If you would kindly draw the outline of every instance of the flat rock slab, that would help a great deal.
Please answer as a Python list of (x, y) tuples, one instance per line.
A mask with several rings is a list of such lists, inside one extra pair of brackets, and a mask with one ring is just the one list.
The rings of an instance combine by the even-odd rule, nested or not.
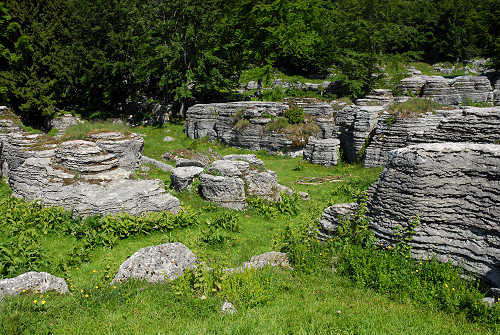
[(160, 283), (169, 280), (173, 280), (183, 275), (186, 269), (191, 269), (195, 267), (198, 261), (194, 254), (182, 243), (177, 242), (175, 243), (169, 243), (143, 248), (139, 250), (126, 260), (120, 267), (111, 284), (119, 282), (123, 282), (129, 279), (136, 279), (145, 280), (151, 283)]
[(43, 293), (49, 291), (55, 291), (61, 294), (69, 293), (68, 287), (65, 280), (62, 278), (57, 277), (45, 272), (28, 272), (16, 277), (0, 280), (0, 296), (17, 295), (27, 291), (33, 293)]
[(204, 169), (200, 167), (190, 166), (185, 167), (178, 167), (172, 170), (171, 175), (171, 180), (173, 188), (179, 191), (183, 191), (191, 186), (195, 178), (199, 177), (204, 171)]

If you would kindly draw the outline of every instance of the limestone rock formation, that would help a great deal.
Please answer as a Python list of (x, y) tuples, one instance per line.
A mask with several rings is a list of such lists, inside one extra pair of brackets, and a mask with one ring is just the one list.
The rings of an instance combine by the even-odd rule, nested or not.
[(244, 176), (244, 179), (246, 183), (247, 190), (247, 194), (252, 196), (256, 196), (265, 199), (276, 201), (280, 200), (280, 194), (278, 186), (277, 177), (276, 173), (270, 170), (262, 172), (252, 171)]
[(452, 110), (439, 110), (413, 118), (399, 119), (392, 116), (387, 112), (382, 113), (369, 144), (366, 148), (366, 152), (363, 162), (365, 167), (381, 166), (385, 165), (390, 151), (399, 148), (418, 143), (445, 142), (460, 142), (493, 143), (500, 138), (500, 107), (463, 107)]
[(303, 159), (308, 161), (312, 163), (321, 165), (326, 166), (337, 165), (339, 158), (340, 140), (335, 138), (321, 139), (310, 137), (304, 151)]
[(151, 283), (159, 283), (168, 280), (173, 280), (184, 274), (185, 270), (195, 268), (198, 261), (194, 254), (182, 243), (177, 242), (175, 243), (169, 243), (143, 248), (139, 250), (122, 263), (118, 271), (113, 279), (112, 284), (122, 282), (132, 278), (135, 279), (145, 280)]
[(257, 158), (256, 155), (252, 154), (230, 154), (232, 155), (227, 155), (223, 157), (224, 160), (237, 161), (243, 161), (247, 162), (252, 165), (258, 167), (264, 167), (264, 165), (263, 161)]
[(269, 265), (274, 267), (278, 267), (291, 268), (289, 258), (287, 254), (279, 252), (271, 251), (272, 252), (267, 252), (263, 254), (252, 256), (249, 262), (244, 262), (243, 268), (248, 268), (259, 269)]
[(172, 170), (171, 175), (171, 179), (173, 188), (178, 191), (183, 191), (191, 186), (195, 178), (199, 177), (203, 172), (203, 168), (192, 166), (188, 166), (184, 167), (178, 167)]
[(142, 137), (133, 133), (127, 134), (123, 134), (119, 132), (104, 132), (95, 134), (89, 136), (89, 139), (93, 141), (101, 148), (107, 152), (115, 155), (119, 162), (120, 167), (132, 171), (137, 169), (141, 166), (142, 153), (144, 146), (144, 141)]
[(500, 198), (500, 145), (490, 144), (455, 143), (434, 143), (414, 145), (395, 150), (390, 153), (387, 166), (369, 192), (368, 214), (371, 227), (378, 238), (393, 244), (395, 229), (398, 225), (406, 225), (409, 219), (417, 215), (420, 217), (420, 223), (416, 228), (412, 243), (412, 251), (415, 257), (423, 258), (434, 255), (443, 260), (449, 260), (471, 271), (489, 279), (499, 288), (500, 282)]
[(400, 84), (403, 92), (407, 94), (415, 95), (420, 97), (429, 98), (439, 103), (443, 104), (458, 105), (466, 101), (490, 103), (494, 101), (494, 95), (493, 88), (489, 79), (485, 76), (460, 76), (453, 78), (447, 78), (439, 76), (430, 76), (416, 75), (411, 77), (403, 79)]
[(169, 172), (173, 170), (175, 168), (174, 167), (166, 163), (160, 161), (143, 155), (142, 158), (142, 163), (145, 164), (150, 164), (161, 170), (165, 172)]
[(210, 201), (214, 202), (222, 207), (230, 208), (240, 210), (246, 209), (247, 205), (246, 201), (244, 183), (242, 179), (237, 177), (216, 176), (208, 174), (202, 174), (200, 179), (201, 183), (201, 190), (203, 197)]
[(55, 291), (61, 294), (69, 293), (68, 287), (64, 278), (57, 277), (45, 272), (27, 272), (16, 277), (0, 280), (0, 297), (9, 295), (10, 296), (17, 295), (24, 292), (37, 293), (44, 293), (50, 291)]
[(216, 160), (218, 161), (214, 161), (208, 169), (208, 172), (215, 175), (220, 175), (228, 177), (240, 177), (246, 174), (250, 171), (250, 165), (248, 162), (244, 161), (220, 160)]
[(382, 106), (387, 105), (393, 102), (394, 98), (391, 90), (385, 89), (374, 89), (370, 94), (365, 97), (356, 100), (356, 105), (361, 106)]
[(322, 216), (320, 221), (321, 227), (318, 233), (318, 237), (321, 239), (327, 239), (334, 236), (336, 233), (338, 228), (341, 223), (339, 221), (341, 218), (350, 219), (358, 206), (357, 203), (347, 203), (343, 204), (338, 204), (328, 207), (323, 211)]
[(105, 151), (98, 143), (84, 140), (67, 141), (60, 144), (46, 144), (42, 135), (13, 134), (5, 144), (3, 154), (7, 168), (7, 180), (13, 191), (13, 195), (24, 199), (28, 201), (41, 200), (44, 204), (62, 206), (82, 216), (100, 214), (104, 215), (125, 212), (135, 215), (153, 211), (169, 211), (177, 214), (180, 208), (180, 203), (178, 199), (166, 193), (161, 180), (133, 180), (129, 179), (131, 172), (121, 167), (121, 163), (116, 154)]
[(49, 129), (57, 129), (58, 131), (58, 135), (64, 134), (66, 130), (67, 129), (82, 122), (80, 118), (71, 114), (63, 114), (65, 115), (57, 116), (50, 120), (46, 128)]
[(263, 102), (237, 102), (196, 105), (189, 108), (186, 115), (186, 133), (188, 137), (193, 138), (207, 137), (211, 139), (217, 139), (232, 146), (247, 148), (253, 150), (265, 150), (273, 152), (287, 152), (301, 150), (295, 146), (300, 144), (289, 134), (283, 131), (268, 130), (267, 124), (277, 117), (282, 117), (287, 109), (292, 105), (302, 108), (307, 116), (311, 118), (311, 122), (315, 122), (319, 129), (317, 137), (326, 138), (338, 136), (338, 128), (335, 117), (339, 106), (329, 103), (305, 100), (303, 101), (291, 101), (287, 103)]

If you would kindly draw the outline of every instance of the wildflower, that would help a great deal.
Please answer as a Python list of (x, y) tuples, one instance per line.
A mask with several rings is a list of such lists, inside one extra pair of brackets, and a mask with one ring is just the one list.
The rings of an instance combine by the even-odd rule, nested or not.
[(85, 291), (82, 289), (79, 291), (82, 293)]
[(94, 269), (93, 272), (94, 273), (96, 273), (98, 271)]
[(96, 285), (95, 288), (98, 289), (100, 287)]
[(113, 289), (116, 289), (116, 286), (113, 286)]
[(445, 287), (448, 288), (448, 284), (445, 283)]
[(47, 302), (44, 300), (42, 300), (41, 303), (43, 305)]
[(23, 288), (22, 293), (26, 293), (26, 289), (24, 289)]
[(456, 288), (452, 288), (452, 291), (456, 290), (454, 289)]
[(421, 265), (424, 263), (420, 262), (418, 263)]
[(390, 244), (387, 248), (387, 249), (391, 250), (392, 248), (392, 246)]
[(419, 272), (418, 268), (416, 271), (415, 269), (415, 272)]
[(84, 297), (87, 298), (89, 297), (88, 294), (85, 294)]
[(32, 301), (34, 302), (32, 303), (37, 304), (38, 300), (36, 299)]

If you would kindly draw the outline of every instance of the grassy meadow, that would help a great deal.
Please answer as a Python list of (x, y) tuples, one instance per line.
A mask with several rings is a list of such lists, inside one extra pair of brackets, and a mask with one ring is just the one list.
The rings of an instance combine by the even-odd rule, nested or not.
[[(0, 306), (0, 334), (387, 334), (498, 334), (500, 330), (500, 305), (490, 310), (479, 302), (484, 293), (475, 282), (462, 281), (458, 269), (429, 260), (422, 263), (411, 260), (404, 249), (382, 250), (373, 246), (361, 212), (339, 238), (326, 242), (316, 241), (314, 232), (323, 209), (330, 204), (355, 201), (377, 178), (381, 170), (346, 164), (328, 168), (307, 163), (299, 159), (257, 152), (267, 168), (275, 171), (281, 184), (309, 193), (311, 200), (306, 201), (293, 196), (285, 197), (283, 206), (251, 198), (248, 211), (238, 212), (219, 208), (203, 200), (196, 189), (172, 193), (180, 199), (184, 210), (180, 215), (152, 215), (141, 218), (123, 217), (79, 219), (61, 210), (10, 199), (9, 187), (3, 181), (0, 186), (0, 278), (12, 277), (29, 270), (44, 271), (66, 278), (71, 295), (21, 293), (14, 297), (5, 297)], [(121, 263), (140, 248), (168, 242), (183, 242), (202, 261), (215, 270), (197, 269), (172, 282), (153, 285), (138, 280), (111, 286), (110, 282)], [(204, 152), (215, 149), (220, 155), (250, 152), (206, 141), (187, 139), (180, 124), (168, 124), (161, 128), (139, 127), (132, 130), (145, 136), (144, 155), (158, 159), (166, 152), (189, 150)], [(267, 268), (229, 275), (220, 269), (240, 265), (252, 256), (273, 250), (290, 253), (293, 270)], [(149, 172), (137, 172), (137, 178), (160, 178), (169, 189), (169, 174), (150, 166)], [(239, 312), (233, 315), (221, 315), (222, 302), (231, 301)], [(329, 177), (335, 182), (310, 181), (311, 177)], [(164, 136), (172, 136), (176, 141), (164, 142)]]

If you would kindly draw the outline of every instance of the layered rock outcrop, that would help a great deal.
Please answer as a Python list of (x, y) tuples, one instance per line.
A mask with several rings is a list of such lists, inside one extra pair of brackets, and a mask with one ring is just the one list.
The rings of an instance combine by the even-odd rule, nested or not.
[(166, 192), (161, 180), (130, 180), (132, 168), (140, 163), (143, 141), (138, 135), (125, 135), (114, 133), (95, 134), (89, 138), (91, 141), (82, 140), (68, 141), (60, 143), (56, 139), (38, 134), (12, 133), (3, 142), (2, 154), (3, 170), (14, 196), (22, 198), (28, 201), (39, 200), (45, 204), (61, 206), (82, 216), (99, 214), (104, 215), (126, 212), (135, 215), (155, 211), (169, 211), (175, 213), (180, 210), (180, 201)]
[(418, 215), (421, 222), (416, 228), (412, 243), (412, 252), (417, 257), (423, 258), (434, 254), (444, 260), (448, 259), (470, 271), (480, 274), (500, 286), (500, 200), (500, 146), (492, 144), (448, 143), (414, 145), (391, 152), (387, 167), (369, 191), (370, 195), (368, 210), (371, 226), (377, 237), (390, 243), (394, 242), (394, 230), (397, 225), (403, 225), (412, 217)]
[[(500, 144), (449, 143), (418, 144), (395, 150), (390, 153), (386, 169), (382, 173), (377, 181), (369, 190), (368, 213), (371, 228), (379, 240), (391, 244), (397, 242), (396, 232), (398, 226), (407, 227), (410, 219), (419, 216), (419, 223), (415, 229), (411, 243), (413, 256), (419, 258), (436, 257), (441, 260), (450, 261), (488, 279), (498, 287), (500, 286), (500, 200)], [(335, 234), (339, 214), (352, 214), (352, 204), (327, 208), (322, 217), (323, 234)]]
[(310, 137), (306, 146), (303, 153), (303, 158), (308, 161), (312, 163), (321, 165), (326, 166), (337, 165), (339, 158), (340, 140), (335, 138), (321, 139)]
[(484, 76), (460, 76), (452, 78), (447, 78), (439, 76), (429, 76), (417, 75), (401, 80), (401, 88), (404, 93), (412, 95), (431, 99), (442, 104), (458, 105), (469, 101), (473, 102), (494, 103), (494, 90), (488, 77)]
[(303, 109), (305, 115), (315, 122), (318, 128), (316, 136), (323, 138), (337, 137), (339, 133), (339, 128), (335, 121), (338, 105), (320, 102), (312, 102), (307, 100), (290, 103), (260, 102), (237, 102), (196, 105), (188, 109), (186, 116), (186, 135), (191, 138), (198, 138), (207, 137), (211, 139), (217, 139), (229, 145), (254, 150), (265, 150), (273, 152), (287, 152), (300, 150), (304, 143), (298, 143), (292, 135), (282, 130), (270, 130), (269, 124), (275, 119), (284, 115), (284, 113), (292, 104)]
[(365, 167), (381, 166), (385, 165), (390, 151), (399, 148), (418, 143), (447, 142), (460, 142), (493, 143), (500, 138), (500, 107), (488, 107), (484, 108), (474, 107), (462, 107), (457, 109), (447, 110), (439, 110), (415, 117), (405, 118), (397, 118), (387, 112), (383, 112), (373, 132), (369, 143), (366, 148), (363, 163)]

